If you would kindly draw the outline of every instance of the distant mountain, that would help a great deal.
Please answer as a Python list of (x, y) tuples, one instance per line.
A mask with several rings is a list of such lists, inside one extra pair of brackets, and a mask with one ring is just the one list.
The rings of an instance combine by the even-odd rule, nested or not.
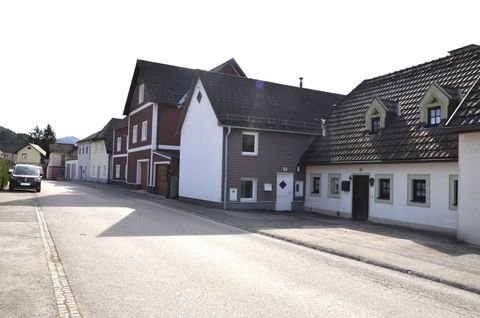
[(0, 143), (22, 144), (27, 140), (28, 140), (28, 135), (26, 134), (20, 133), (18, 134), (7, 128), (0, 126)]
[(74, 144), (78, 142), (79, 140), (79, 138), (72, 136), (68, 136), (66, 137), (60, 138), (56, 140), (57, 143), (68, 144)]

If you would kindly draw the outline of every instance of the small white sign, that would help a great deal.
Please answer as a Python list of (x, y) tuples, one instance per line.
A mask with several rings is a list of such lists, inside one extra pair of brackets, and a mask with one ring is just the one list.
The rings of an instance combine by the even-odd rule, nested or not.
[(288, 172), (288, 167), (282, 167), (282, 171), (284, 172)]
[(264, 191), (267, 192), (271, 192), (272, 190), (272, 184), (270, 183), (265, 183), (264, 186)]

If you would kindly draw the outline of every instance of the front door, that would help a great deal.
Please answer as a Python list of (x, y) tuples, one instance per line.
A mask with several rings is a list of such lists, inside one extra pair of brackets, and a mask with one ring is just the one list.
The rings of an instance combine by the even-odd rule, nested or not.
[(353, 219), (358, 220), (363, 220), (363, 221), (368, 219), (369, 187), (369, 176), (353, 176), (353, 194), (352, 211), (352, 215)]
[(160, 195), (167, 196), (168, 181), (167, 174), (168, 168), (169, 166), (165, 164), (157, 164), (156, 167), (156, 179), (155, 192)]
[(293, 198), (293, 192), (294, 186), (293, 177), (293, 173), (277, 173), (276, 186), (276, 211), (291, 211), (291, 209)]
[(141, 175), (140, 181), (141, 189), (145, 190), (147, 189), (148, 177), (148, 163), (146, 162), (141, 162), (140, 165), (140, 169)]

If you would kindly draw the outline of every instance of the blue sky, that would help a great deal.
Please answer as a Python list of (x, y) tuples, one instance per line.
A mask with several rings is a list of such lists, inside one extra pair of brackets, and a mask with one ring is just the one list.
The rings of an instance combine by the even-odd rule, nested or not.
[(304, 77), (304, 87), (346, 94), (363, 80), (445, 56), (449, 51), (472, 43), (480, 44), (478, 21), (479, 3), (475, 1), (378, 1), (247, 1), (89, 1), (27, 1), (4, 1), (0, 6), (0, 85), (0, 124), (17, 132), (29, 132), (36, 124), (43, 128), (49, 122), (59, 137), (71, 135), (82, 138), (102, 128), (111, 117), (121, 117), (136, 59), (143, 59), (163, 63), (207, 70), (234, 57), (249, 77), (290, 85), (298, 85), (298, 77)]

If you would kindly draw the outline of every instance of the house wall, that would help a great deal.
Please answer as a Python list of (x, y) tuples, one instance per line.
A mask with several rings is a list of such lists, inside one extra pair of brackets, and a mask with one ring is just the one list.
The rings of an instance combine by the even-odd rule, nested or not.
[[(179, 193), (180, 197), (217, 202), (221, 202), (222, 186), (222, 170), (223, 128), (218, 126), (218, 122), (207, 95), (200, 80), (199, 80), (193, 93), (185, 119), (181, 130), (180, 157)], [(200, 90), (203, 97), (199, 104), (196, 97)]]
[[(104, 140), (99, 140), (91, 143), (90, 173), (87, 177), (87, 180), (96, 182), (107, 183), (108, 181), (109, 157), (108, 152), (107, 154)], [(100, 167), (100, 175), (99, 173), (98, 167)]]
[[(112, 173), (112, 181), (125, 183), (126, 179), (125, 169), (127, 162), (127, 156), (117, 157), (113, 156)], [(120, 175), (117, 179), (116, 174), (116, 166), (120, 164)]]
[(458, 239), (475, 244), (480, 244), (480, 211), (479, 206), (480, 190), (480, 170), (477, 165), (480, 161), (480, 131), (473, 133), (464, 133), (459, 135), (459, 199), (458, 228), (457, 235)]
[(78, 168), (77, 176), (78, 174), (78, 179), (84, 181), (88, 180), (89, 177), (91, 173), (90, 172), (91, 168), (90, 164), (91, 152), (91, 146), (90, 142), (80, 142), (82, 143), (78, 143), (78, 163), (77, 170)]
[[(293, 193), (295, 181), (304, 181), (304, 168), (297, 172), (297, 167), (300, 157), (311, 143), (313, 139), (313, 136), (277, 132), (257, 131), (258, 135), (258, 156), (248, 156), (242, 155), (242, 131), (253, 131), (252, 130), (232, 129), (228, 142), (229, 146), (228, 165), (227, 198), (228, 206), (232, 208), (263, 209), (274, 210), (276, 198), (276, 184), (277, 172), (287, 172), (294, 173), (294, 183), (291, 185)], [(257, 180), (257, 202), (241, 202), (240, 198), (241, 178), (252, 178)], [(231, 188), (237, 189), (237, 199), (232, 201), (228, 194)], [(272, 191), (265, 191), (264, 184), (272, 184)], [(297, 202), (303, 202), (303, 196), (296, 197), (294, 194), (293, 200)], [(297, 205), (301, 208), (303, 204)]]
[(67, 160), (65, 163), (65, 179), (68, 180), (79, 180), (78, 169), (78, 160)]
[(47, 169), (47, 173), (46, 177), (47, 179), (56, 180), (60, 178), (65, 176), (65, 162), (62, 162), (62, 155), (63, 155), (65, 159), (65, 153), (55, 152), (51, 152)]
[[(152, 116), (153, 112), (154, 104), (151, 103), (143, 109), (135, 113), (130, 115), (129, 121), (129, 149), (147, 146), (151, 145), (152, 141)], [(147, 139), (144, 141), (141, 140), (142, 126), (142, 122), (147, 121)], [(136, 124), (138, 126), (137, 133), (137, 142), (133, 144), (133, 129)]]
[[(40, 165), (42, 156), (41, 155), (35, 148), (28, 145), (26, 145), (26, 146), (17, 151), (15, 161), (16, 163)], [(23, 154), (26, 154), (26, 158), (23, 157)]]
[[(375, 186), (369, 188), (369, 215), (368, 219), (375, 222), (402, 225), (445, 232), (454, 233), (457, 227), (457, 210), (450, 210), (449, 199), (449, 175), (458, 175), (458, 164), (455, 162), (431, 163), (386, 164), (331, 165), (327, 166), (308, 166), (306, 170), (305, 210), (317, 212), (324, 214), (348, 217), (352, 217), (352, 182), (350, 182), (350, 192), (341, 191), (340, 198), (329, 198), (327, 194), (328, 190), (328, 174), (341, 174), (341, 181), (348, 181), (351, 175), (367, 175), (374, 179), (376, 174), (393, 174), (393, 204), (375, 202)], [(408, 185), (407, 178), (408, 174), (425, 174), (430, 175), (430, 207), (420, 207), (408, 205)], [(321, 174), (320, 196), (311, 193), (311, 173)]]
[[(128, 126), (126, 126), (115, 129), (113, 135), (113, 145), (112, 143), (113, 149), (112, 148), (113, 152), (114, 155), (119, 154), (126, 154), (127, 152), (128, 131)], [(121, 148), (119, 151), (117, 148), (117, 137), (121, 137)]]
[(139, 103), (139, 86), (144, 83), (143, 77), (140, 75), (138, 79), (138, 82), (136, 87), (134, 93), (131, 105), (130, 106), (130, 112), (135, 110), (142, 106), (144, 103), (145, 105), (145, 101), (149, 100), (150, 96), (148, 94), (148, 90), (145, 84), (144, 93), (144, 101), (141, 103)]
[[(137, 165), (139, 160), (147, 160), (149, 164), (149, 168), (150, 167), (151, 159), (151, 150), (149, 150), (151, 149), (133, 152), (129, 152), (128, 155), (128, 166), (127, 183), (135, 185), (137, 185)], [(150, 170), (149, 173), (150, 175)]]
[(157, 138), (157, 142), (159, 145), (178, 146), (180, 145), (180, 136), (176, 135), (176, 131), (180, 118), (183, 109), (178, 107), (174, 105), (164, 104), (160, 104), (158, 108), (158, 121)]

